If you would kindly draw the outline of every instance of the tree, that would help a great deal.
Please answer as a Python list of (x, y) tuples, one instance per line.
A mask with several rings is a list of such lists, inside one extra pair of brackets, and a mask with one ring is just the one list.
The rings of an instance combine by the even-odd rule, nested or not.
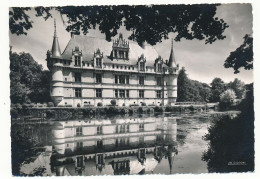
[(236, 98), (235, 92), (231, 89), (229, 89), (220, 94), (220, 101), (219, 106), (220, 104), (220, 109), (227, 109), (231, 107), (233, 105)]
[(232, 68), (234, 69), (234, 73), (236, 74), (240, 72), (239, 69), (244, 67), (245, 70), (248, 70), (253, 69), (253, 38), (251, 35), (247, 34), (244, 36), (244, 40), (243, 44), (234, 51), (230, 53), (229, 57), (226, 60), (224, 64), (224, 67), (227, 68)]
[(177, 90), (177, 102), (182, 102), (189, 101), (189, 95), (187, 90), (189, 87), (189, 80), (187, 76), (185, 68), (183, 67), (179, 72), (177, 82), (178, 87)]
[[(158, 42), (161, 42), (163, 38), (168, 40), (168, 35), (171, 31), (177, 34), (175, 40), (179, 41), (183, 38), (190, 40), (194, 39), (205, 40), (205, 43), (212, 43), (217, 40), (221, 40), (225, 38), (223, 34), (224, 30), (229, 26), (221, 19), (215, 17), (218, 4), (198, 4), (194, 5), (155, 5), (145, 6), (141, 5), (135, 6), (128, 6), (124, 5), (118, 6), (80, 6), (50, 7), (36, 7), (34, 8), (37, 18), (41, 16), (46, 20), (50, 17), (52, 17), (51, 10), (53, 9), (59, 12), (68, 25), (66, 31), (87, 34), (89, 29), (94, 29), (98, 26), (100, 31), (105, 34), (106, 40), (111, 41), (111, 37), (117, 35), (120, 26), (124, 25), (128, 31), (132, 32), (128, 39), (137, 41), (140, 46), (146, 40), (149, 44), (154, 45)], [(32, 8), (26, 7), (21, 8), (13, 7), (9, 9), (9, 25), (11, 33), (19, 35), (27, 34), (27, 31), (33, 27), (33, 22), (27, 12), (33, 9)]]
[(46, 102), (50, 101), (49, 85), (50, 83), (50, 71), (44, 71), (41, 65), (38, 64), (29, 53), (25, 53), (23, 52), (19, 54), (10, 52), (10, 81), (11, 95), (10, 93), (11, 103), (15, 103), (21, 103), (19, 104), (30, 102)]
[(212, 82), (211, 83), (211, 91), (212, 95), (211, 98), (211, 102), (219, 102), (220, 98), (220, 95), (223, 91), (224, 93), (225, 87), (225, 85), (222, 79), (218, 78), (214, 78)]
[(234, 81), (227, 84), (227, 88), (231, 88), (230, 89), (234, 90), (235, 93), (238, 99), (242, 99), (244, 96), (246, 92), (246, 88), (245, 83), (240, 80), (236, 78), (235, 77)]

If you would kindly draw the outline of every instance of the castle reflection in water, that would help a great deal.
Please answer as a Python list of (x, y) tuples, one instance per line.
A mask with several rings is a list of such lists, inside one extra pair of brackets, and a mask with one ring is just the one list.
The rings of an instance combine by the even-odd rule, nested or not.
[(56, 172), (56, 176), (69, 175), (115, 175), (152, 173), (153, 171), (163, 158), (168, 159), (170, 172), (171, 172), (173, 163), (174, 156), (178, 153), (176, 140), (177, 130), (176, 118), (159, 117), (159, 118), (152, 117), (144, 118), (132, 118), (130, 117), (126, 119), (102, 120), (80, 120), (55, 122), (52, 129), (53, 139), (53, 152), (51, 158), (51, 168), (52, 172)]

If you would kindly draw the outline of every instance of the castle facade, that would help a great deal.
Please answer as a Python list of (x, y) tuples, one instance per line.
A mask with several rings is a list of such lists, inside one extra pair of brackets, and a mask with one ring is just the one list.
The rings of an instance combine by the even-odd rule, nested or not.
[(61, 52), (56, 31), (56, 24), (53, 40), (52, 49), (47, 52), (47, 65), (52, 74), (51, 87), (51, 96), (55, 106), (61, 106), (82, 107), (90, 105), (95, 106), (110, 105), (111, 100), (115, 100), (118, 106), (143, 105), (174, 105), (177, 98), (177, 76), (179, 67), (176, 63), (173, 51), (173, 45), (171, 47), (169, 60), (164, 61), (154, 48), (149, 45), (144, 45), (141, 48), (137, 43), (126, 41), (121, 33), (118, 38), (109, 43), (104, 39), (72, 34), (71, 38), (63, 52)]

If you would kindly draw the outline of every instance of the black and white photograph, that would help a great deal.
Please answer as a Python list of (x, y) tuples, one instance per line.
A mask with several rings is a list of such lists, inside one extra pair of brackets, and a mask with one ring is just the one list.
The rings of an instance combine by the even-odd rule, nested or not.
[(116, 175), (158, 175), (174, 177), (179, 174), (208, 174), (252, 174), (256, 173), (255, 144), (255, 80), (259, 77), (255, 74), (254, 37), (257, 32), (253, 30), (254, 7), (252, 3), (186, 3), (174, 4), (174, 2), (155, 4), (147, 2), (140, 4), (123, 4), (74, 5), (26, 6), (8, 6), (8, 13), (8, 44), (9, 61), (5, 60), (9, 67), (7, 71), (8, 80), (5, 85), (9, 86), (7, 99), (9, 118), (6, 118), (8, 124), (10, 140), (5, 144), (10, 146), (10, 171), (9, 175), (13, 177), (25, 176), (29, 177), (50, 176), (101, 176), (106, 177)]

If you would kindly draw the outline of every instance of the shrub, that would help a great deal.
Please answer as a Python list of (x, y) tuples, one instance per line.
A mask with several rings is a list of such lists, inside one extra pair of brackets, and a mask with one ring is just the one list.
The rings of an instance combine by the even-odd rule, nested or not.
[(142, 106), (146, 106), (146, 103), (144, 102), (142, 102)]
[(54, 103), (52, 102), (48, 102), (47, 105), (49, 107), (54, 107)]
[(114, 99), (110, 101), (111, 105), (114, 106), (116, 105), (116, 100)]
[(103, 106), (102, 102), (98, 102), (97, 105), (98, 106), (100, 107)]

